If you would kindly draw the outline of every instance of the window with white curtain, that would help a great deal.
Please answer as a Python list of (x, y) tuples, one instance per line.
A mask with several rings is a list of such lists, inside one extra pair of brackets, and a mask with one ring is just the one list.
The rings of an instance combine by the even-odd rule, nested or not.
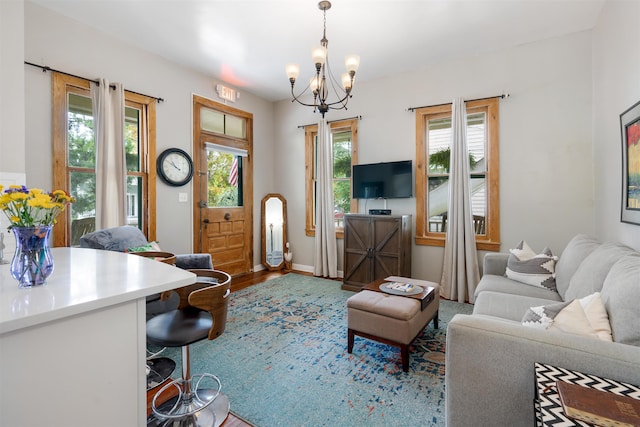
[[(417, 162), (416, 183), (417, 195), (416, 244), (443, 246), (445, 240), (449, 207), (449, 161), (452, 138), (452, 119), (451, 104), (416, 109), (416, 154)], [(499, 250), (499, 211), (498, 146), (498, 98), (466, 102), (467, 116), (467, 142), (469, 150), (471, 202), (478, 249)]]
[[(334, 218), (337, 237), (343, 237), (344, 214), (357, 211), (357, 200), (352, 199), (351, 182), (352, 165), (357, 164), (357, 147), (358, 143), (357, 132), (357, 118), (329, 123), (333, 155)], [(305, 126), (305, 155), (306, 177), (306, 235), (311, 236), (315, 235), (315, 225), (316, 167), (317, 140), (318, 130), (317, 125)]]
[[(96, 202), (96, 166), (95, 157), (96, 151), (93, 130), (93, 115), (89, 81), (81, 78), (53, 72), (53, 114), (54, 120), (53, 131), (53, 174), (54, 188), (67, 190), (77, 200), (58, 219), (58, 224), (54, 229), (54, 241), (56, 246), (65, 246), (76, 245), (81, 235), (94, 230), (96, 225), (89, 220), (95, 218)], [(140, 228), (150, 240), (155, 239), (155, 169), (153, 169), (155, 153), (155, 129), (151, 129), (151, 123), (155, 123), (155, 99), (125, 91), (125, 156), (127, 168), (127, 178), (126, 207), (128, 224)]]

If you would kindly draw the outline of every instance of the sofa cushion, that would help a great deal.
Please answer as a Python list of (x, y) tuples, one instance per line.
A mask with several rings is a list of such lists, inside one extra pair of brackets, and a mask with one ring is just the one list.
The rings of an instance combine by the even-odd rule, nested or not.
[(522, 323), (525, 326), (543, 329), (553, 330), (596, 338), (606, 341), (612, 341), (611, 329), (607, 313), (599, 291), (583, 298), (561, 303), (556, 303), (544, 306), (531, 307), (523, 316)]
[(510, 250), (511, 254), (508, 259), (506, 273), (508, 278), (530, 285), (544, 288), (552, 291), (556, 291), (555, 276), (555, 263), (557, 259), (547, 247), (540, 254), (536, 254), (527, 244), (525, 241), (521, 241), (515, 248)]
[(582, 262), (570, 280), (569, 285), (564, 296), (564, 300), (568, 301), (586, 296), (601, 291), (604, 281), (612, 266), (619, 260), (626, 255), (634, 253), (633, 249), (621, 244), (608, 243), (604, 243), (593, 250)]
[(640, 346), (640, 299), (640, 254), (627, 255), (614, 264), (605, 279), (602, 289), (602, 297), (609, 316), (614, 341), (625, 344)]
[(144, 234), (137, 227), (131, 226), (122, 226), (99, 230), (85, 235), (80, 238), (80, 247), (123, 252), (128, 248), (142, 246), (148, 243)]
[(591, 252), (601, 245), (595, 238), (582, 234), (578, 234), (569, 242), (560, 256), (555, 268), (556, 280), (556, 288), (563, 300), (567, 300), (565, 295), (572, 277), (582, 262)]
[(477, 285), (475, 293), (476, 299), (483, 291), (489, 291), (537, 298), (554, 301), (562, 301), (561, 297), (556, 292), (552, 292), (545, 288), (532, 286), (527, 284), (510, 279), (504, 276), (485, 274)]
[[(527, 310), (531, 307), (552, 304), (556, 302), (562, 303), (562, 301), (555, 301), (543, 298), (537, 298), (528, 296), (509, 294), (499, 292), (485, 291), (478, 296), (475, 301), (473, 311), (473, 315), (485, 315), (513, 321), (520, 323)], [(522, 285), (525, 287), (534, 288), (528, 285)], [(554, 293), (547, 292), (549, 295)]]

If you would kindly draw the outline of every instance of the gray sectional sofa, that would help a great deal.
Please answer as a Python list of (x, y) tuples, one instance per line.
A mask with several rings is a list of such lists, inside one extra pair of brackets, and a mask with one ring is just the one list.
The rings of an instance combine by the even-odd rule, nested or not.
[[(534, 426), (534, 363), (539, 362), (634, 384), (640, 385), (640, 253), (620, 244), (601, 243), (586, 235), (578, 235), (571, 240), (560, 256), (555, 266), (556, 291), (534, 286), (509, 279), (505, 274), (509, 254), (493, 253), (485, 255), (483, 276), (477, 288), (473, 315), (455, 315), (447, 328), (446, 365), (446, 418), (448, 427), (471, 426)], [(609, 320), (613, 342), (604, 341), (597, 338), (522, 325), (522, 319), (531, 307), (547, 306), (582, 298), (599, 291)]]

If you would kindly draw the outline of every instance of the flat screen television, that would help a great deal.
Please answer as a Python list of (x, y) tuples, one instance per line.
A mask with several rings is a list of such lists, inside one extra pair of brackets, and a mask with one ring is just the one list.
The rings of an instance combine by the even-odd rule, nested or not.
[(412, 175), (412, 160), (405, 161), (385, 162), (379, 163), (354, 165), (352, 172), (352, 190), (353, 198), (358, 199), (366, 199), (381, 198), (385, 199), (394, 198), (409, 198), (413, 196), (412, 189), (413, 182)]

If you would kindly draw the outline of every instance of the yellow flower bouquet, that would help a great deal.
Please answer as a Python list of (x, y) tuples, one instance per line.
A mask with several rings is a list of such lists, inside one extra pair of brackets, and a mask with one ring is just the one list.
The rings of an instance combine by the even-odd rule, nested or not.
[(74, 202), (74, 199), (62, 190), (56, 190), (50, 193), (47, 193), (40, 189), (35, 188), (29, 189), (25, 186), (12, 185), (2, 192), (4, 186), (0, 185), (0, 209), (6, 214), (11, 224), (9, 228), (16, 227), (33, 227), (45, 225), (54, 225), (58, 214), (62, 212), (67, 205)]
[(29, 189), (25, 186), (10, 185), (6, 190), (0, 184), (0, 208), (11, 222), (9, 228), (13, 233), (16, 239), (16, 250), (10, 268), (12, 277), (19, 281), (19, 287), (31, 287), (45, 284), (46, 279), (53, 271), (54, 265), (49, 246), (49, 237), (56, 218), (74, 199), (61, 189), (48, 193), (36, 188)]

